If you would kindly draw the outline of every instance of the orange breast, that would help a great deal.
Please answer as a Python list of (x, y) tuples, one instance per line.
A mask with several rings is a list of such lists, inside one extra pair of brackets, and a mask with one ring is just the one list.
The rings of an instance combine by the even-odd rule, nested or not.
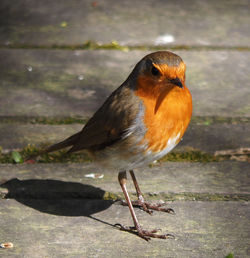
[(163, 150), (168, 147), (168, 142), (174, 143), (169, 139), (175, 139), (176, 144), (180, 141), (190, 121), (192, 112), (192, 98), (190, 92), (186, 86), (182, 89), (176, 86), (170, 85), (166, 87), (162, 86), (150, 90), (146, 85), (147, 84), (145, 81), (141, 81), (145, 87), (138, 87), (136, 94), (143, 102), (145, 108), (144, 123), (147, 130), (142, 142), (147, 144), (147, 150), (154, 152), (158, 152)]

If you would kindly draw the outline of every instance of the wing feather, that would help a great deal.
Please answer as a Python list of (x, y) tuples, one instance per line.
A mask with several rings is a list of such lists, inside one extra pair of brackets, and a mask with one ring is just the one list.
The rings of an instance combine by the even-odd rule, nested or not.
[(62, 149), (67, 147), (71, 147), (68, 152), (73, 152), (85, 149), (94, 150), (102, 149), (113, 144), (121, 139), (136, 118), (139, 110), (139, 105), (140, 101), (135, 95), (132, 88), (126, 85), (121, 85), (118, 89), (114, 91), (104, 103), (87, 123), (81, 131), (69, 137), (63, 141), (55, 144), (49, 147), (40, 153), (40, 154), (54, 151)]

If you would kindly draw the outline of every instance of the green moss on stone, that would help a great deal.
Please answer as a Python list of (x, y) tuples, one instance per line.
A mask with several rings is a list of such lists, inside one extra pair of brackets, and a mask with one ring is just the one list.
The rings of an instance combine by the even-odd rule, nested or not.
[[(127, 51), (136, 50), (151, 50), (153, 51), (170, 49), (168, 50), (188, 50), (193, 51), (191, 50), (198, 51), (211, 50), (216, 51), (227, 50), (246, 51), (250, 51), (250, 46), (221, 46), (213, 45), (215, 46), (189, 45), (161, 45), (157, 46), (153, 45), (129, 45), (125, 46), (120, 44), (115, 39), (109, 43), (99, 43), (95, 41), (89, 40), (82, 44), (70, 45), (58, 45), (60, 44), (44, 45), (23, 44), (17, 43), (9, 44), (8, 46), (4, 45), (0, 45), (0, 48), (6, 48), (11, 49), (9, 48), (28, 49), (55, 49), (78, 50), (96, 50), (100, 49), (113, 50)], [(51, 26), (45, 26), (40, 28), (44, 32), (51, 32), (51, 31), (55, 32), (66, 28)], [(12, 41), (19, 41), (20, 36), (23, 33), (19, 33), (21, 34), (17, 36), (17, 40)]]
[[(143, 195), (146, 200), (152, 201), (152, 202), (161, 200), (165, 202), (176, 201), (230, 201), (249, 201), (250, 199), (250, 195), (248, 194), (236, 194), (206, 193), (200, 193), (184, 192), (182, 193), (144, 193)], [(121, 192), (117, 193), (105, 192), (105, 193), (102, 198), (102, 199), (107, 200), (111, 200), (115, 201), (124, 199), (123, 193)], [(137, 197), (135, 193), (129, 193), (131, 200), (137, 200)]]
[(159, 160), (159, 162), (173, 161), (178, 162), (183, 162), (181, 161), (187, 162), (185, 161), (192, 162), (214, 162), (222, 160), (222, 157), (217, 156), (197, 150), (189, 150), (191, 151), (183, 152), (171, 152)]
[(90, 118), (72, 117), (33, 117), (13, 116), (3, 116), (1, 117), (0, 118), (0, 122), (3, 123), (7, 123), (14, 124), (18, 123), (25, 124), (37, 124), (54, 125), (73, 124), (85, 124), (88, 120)]
[[(168, 161), (177, 162), (212, 162), (224, 160), (231, 158), (227, 156), (215, 156), (211, 154), (195, 150), (185, 152), (173, 152), (168, 154), (159, 160), (159, 162), (164, 162)], [(37, 162), (42, 163), (78, 163), (89, 162), (92, 160), (84, 154), (80, 153), (66, 153), (66, 150), (56, 152), (43, 154), (39, 156)], [(19, 152), (23, 160), (33, 156), (37, 156), (39, 153), (45, 146), (38, 148), (32, 145), (28, 145), (21, 150)], [(13, 157), (12, 153), (2, 153), (0, 148), (0, 163), (15, 163)], [(154, 164), (149, 165), (154, 167)]]
[[(42, 163), (76, 163), (91, 162), (91, 160), (86, 154), (74, 153), (75, 154), (70, 153), (70, 154), (65, 152), (68, 152), (65, 150), (61, 150), (63, 151), (59, 151), (51, 153), (42, 154), (37, 158), (37, 162)], [(26, 146), (26, 147), (19, 151), (19, 153), (24, 161), (28, 159), (38, 155), (39, 154), (41, 150), (45, 148), (45, 146), (38, 148), (34, 146), (30, 145)], [(6, 153), (2, 153), (2, 151), (0, 151), (0, 163), (15, 163), (15, 161), (13, 158), (12, 152)]]
[(158, 200), (160, 199), (166, 202), (169, 201), (249, 201), (250, 199), (250, 194), (234, 194), (208, 193), (196, 193), (184, 192), (182, 193), (144, 193), (144, 195), (145, 199), (152, 200)]
[[(77, 117), (79, 116), (71, 117), (37, 117), (15, 116), (1, 116), (0, 118), (0, 122), (2, 123), (6, 123), (39, 124), (57, 125), (68, 124), (72, 124), (79, 123), (84, 124), (88, 121), (89, 117)], [(206, 125), (208, 126), (214, 124), (246, 124), (250, 123), (250, 118), (248, 117), (230, 117), (208, 116), (203, 116), (205, 117), (197, 116), (193, 116), (191, 122), (191, 124), (196, 125)]]
[[(213, 162), (230, 159), (230, 156), (215, 156), (211, 154), (199, 151), (200, 150), (191, 150), (184, 152), (174, 152), (170, 153), (159, 160), (159, 162), (164, 162), (168, 161), (177, 162)], [(56, 152), (43, 154), (38, 157), (37, 162), (42, 163), (76, 163), (91, 162), (91, 159), (86, 154), (80, 153), (66, 153), (66, 150), (62, 150)], [(41, 150), (47, 147), (47, 146), (36, 147), (32, 145), (29, 145), (20, 150), (19, 151), (23, 161), (30, 157), (37, 156)], [(0, 148), (0, 163), (15, 163), (13, 156), (11, 152), (7, 153), (3, 153)], [(153, 166), (156, 164), (152, 164), (149, 166)]]
[(103, 196), (102, 199), (105, 200), (113, 200), (114, 201), (122, 198), (122, 195), (120, 194), (121, 195), (110, 192), (108, 192), (106, 191)]
[(250, 123), (250, 118), (248, 117), (229, 117), (211, 116), (193, 116), (191, 122), (191, 123), (196, 124), (206, 125), (219, 124), (235, 124)]

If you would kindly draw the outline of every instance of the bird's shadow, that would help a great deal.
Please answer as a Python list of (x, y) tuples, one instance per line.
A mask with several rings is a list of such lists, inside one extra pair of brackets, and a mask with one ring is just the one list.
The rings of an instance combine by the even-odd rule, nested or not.
[(15, 178), (1, 184), (0, 187), (5, 188), (9, 191), (5, 196), (5, 198), (15, 199), (17, 201), (27, 206), (44, 213), (62, 216), (86, 216), (111, 226), (114, 226), (109, 223), (93, 217), (92, 214), (105, 210), (111, 206), (115, 202), (102, 199), (105, 193), (102, 189), (89, 185), (73, 182), (66, 182), (58, 180), (47, 179), (47, 180), (38, 179), (20, 180)]

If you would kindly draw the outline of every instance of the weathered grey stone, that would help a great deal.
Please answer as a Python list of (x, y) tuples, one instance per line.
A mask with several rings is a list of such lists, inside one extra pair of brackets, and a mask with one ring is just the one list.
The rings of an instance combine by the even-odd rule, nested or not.
[[(104, 195), (105, 191), (115, 193), (120, 193), (121, 189), (117, 179), (118, 171), (105, 169), (97, 166), (93, 163), (87, 164), (46, 164), (24, 165), (0, 165), (0, 179), (2, 183), (7, 182), (6, 185), (1, 185), (1, 190), (9, 189), (10, 195), (20, 194), (25, 197), (30, 195), (37, 198), (42, 195), (43, 196), (49, 193), (53, 194), (58, 192), (62, 194), (66, 192), (73, 195), (86, 197), (89, 192), (89, 198), (96, 198)], [(198, 163), (176, 162), (172, 162), (162, 163), (157, 166), (144, 168), (135, 170), (137, 178), (143, 193), (157, 195), (161, 193), (189, 193), (232, 194), (250, 194), (249, 188), (250, 176), (250, 165), (246, 162), (238, 162), (229, 161), (225, 162)], [(105, 175), (102, 179), (91, 179), (84, 176), (92, 173)], [(128, 180), (128, 188), (131, 193), (135, 191), (132, 180)], [(16, 178), (19, 180), (9, 181)]]
[(60, 141), (81, 130), (83, 125), (79, 124), (61, 125), (48, 125), (14, 124), (10, 124), (0, 124), (0, 136), (1, 134), (0, 142), (0, 146), (5, 150), (9, 150), (21, 148), (25, 147), (29, 144), (38, 146), (42, 144), (50, 143), (54, 143)]
[[(200, 125), (191, 122), (190, 126), (185, 134), (183, 139), (174, 150), (177, 151), (185, 151), (194, 149), (212, 153), (218, 150), (235, 149), (245, 147), (245, 148), (250, 147), (250, 128), (248, 123), (244, 124), (224, 124)], [(0, 146), (5, 150), (11, 150), (25, 147), (29, 144), (38, 146), (42, 144), (55, 143), (60, 141), (81, 130), (84, 125), (82, 124), (58, 125), (16, 124), (8, 123), (0, 124)]]
[(78, 45), (88, 40), (94, 40), (101, 43), (107, 43), (115, 40), (124, 45), (156, 45), (161, 43), (179, 45), (196, 45), (209, 46), (213, 45), (226, 46), (249, 46), (249, 26), (250, 21), (248, 0), (198, 1), (199, 0), (191, 1), (182, 0), (174, 1), (155, 1), (149, 0), (131, 1), (133, 0), (119, 2), (115, 0), (95, 1), (90, 0), (86, 1), (78, 0), (70, 1), (60, 0), (39, 2), (32, 0), (24, 0), (20, 2), (16, 1), (2, 0), (0, 12), (1, 21), (0, 42), (3, 45), (17, 44), (51, 46), (55, 44), (62, 45)]
[[(125, 225), (132, 225), (131, 218), (127, 207), (112, 205), (112, 201), (104, 201), (100, 200), (106, 191), (121, 192), (117, 179), (117, 171), (109, 171), (98, 168), (93, 164), (37, 164), (35, 165), (0, 165), (1, 195), (11, 199), (0, 199), (0, 238), (2, 242), (13, 242), (14, 248), (10, 250), (0, 250), (3, 257), (47, 257), (67, 256), (72, 257), (139, 257), (223, 257), (232, 252), (237, 257), (247, 257), (249, 253), (248, 244), (250, 235), (248, 227), (249, 221), (249, 202), (240, 201), (219, 201), (215, 198), (212, 202), (188, 201), (176, 201), (168, 204), (176, 211), (176, 216), (155, 212), (152, 217), (136, 208), (136, 213), (141, 224), (145, 229), (161, 228), (163, 233), (170, 233), (176, 236), (176, 240), (153, 240), (148, 243), (129, 233), (121, 232), (112, 226), (116, 223), (121, 223)], [(249, 163), (228, 162), (202, 164), (196, 163), (165, 163), (156, 167), (139, 170), (136, 174), (142, 190), (151, 199), (158, 199), (163, 196), (160, 192), (181, 194), (187, 192), (192, 192), (197, 197), (204, 193), (212, 195), (221, 193), (243, 196), (249, 194)], [(104, 179), (91, 179), (83, 176), (90, 173), (104, 173)], [(134, 192), (131, 180), (128, 180), (128, 189), (130, 193)]]
[(147, 242), (132, 234), (120, 231), (112, 226), (116, 223), (121, 223), (125, 225), (132, 225), (131, 218), (127, 207), (116, 205), (110, 206), (110, 202), (97, 200), (91, 200), (59, 199), (55, 200), (45, 199), (27, 199), (23, 200), (0, 200), (0, 240), (14, 243), (14, 248), (8, 250), (0, 249), (0, 256), (5, 257), (98, 257), (190, 257), (194, 258), (207, 257), (224, 257), (230, 253), (234, 253), (235, 257), (249, 257), (249, 243), (250, 239), (249, 230), (249, 217), (250, 207), (248, 202), (174, 202), (170, 205), (177, 211), (175, 216), (163, 213), (155, 213), (151, 216), (139, 210), (135, 210), (140, 222), (145, 229), (162, 228), (159, 233), (172, 233), (177, 239), (159, 240), (153, 239)]
[[(0, 165), (0, 242), (13, 242), (15, 248), (7, 250), (0, 249), (0, 257), (176, 257), (224, 257), (231, 252), (237, 257), (250, 257), (250, 233), (249, 229), (250, 215), (249, 201), (250, 163), (228, 161), (215, 163), (161, 163), (135, 171), (141, 190), (149, 201), (161, 200), (166, 201), (175, 200), (168, 205), (176, 211), (176, 216), (156, 212), (151, 216), (137, 209), (138, 219), (145, 229), (161, 228), (163, 233), (170, 233), (176, 236), (176, 240), (153, 240), (148, 243), (132, 234), (121, 232), (112, 226), (116, 223), (132, 225), (128, 208), (113, 204), (114, 199), (123, 197), (117, 179), (117, 171), (104, 169), (93, 163), (67, 164)], [(193, 95), (194, 116), (240, 117), (250, 118), (250, 92), (249, 87), (250, 75), (248, 69), (250, 62), (249, 0), (209, 1), (130, 1), (121, 2), (112, 0), (96, 1), (65, 0), (45, 1), (24, 0), (20, 1), (2, 0), (0, 8), (0, 46), (21, 47), (38, 46), (50, 48), (54, 45), (69, 46), (81, 46), (85, 41), (92, 40), (98, 43), (109, 43), (114, 40), (123, 45), (140, 46), (163, 44), (193, 51), (176, 51), (184, 60), (187, 65), (187, 83)], [(5, 149), (21, 148), (29, 143), (36, 144), (59, 141), (81, 129), (82, 125), (34, 125), (14, 122), (15, 118), (36, 117), (58, 118), (63, 117), (80, 117), (86, 120), (101, 105), (108, 95), (124, 81), (134, 66), (148, 51), (134, 51), (126, 52), (110, 50), (93, 51), (2, 49), (0, 51), (0, 118), (12, 116), (12, 123), (5, 122), (0, 125), (0, 145)], [(245, 123), (210, 123), (209, 119), (202, 124), (192, 123), (176, 150), (185, 150), (189, 147), (209, 152), (249, 146), (249, 125)], [(131, 180), (128, 176), (128, 189), (133, 200), (136, 194)], [(94, 179), (85, 176), (92, 173), (104, 174), (104, 178)], [(202, 51), (194, 50), (195, 46), (204, 47)], [(207, 51), (220, 48), (225, 51)]]
[(187, 131), (184, 135), (183, 139), (176, 148), (176, 151), (180, 150), (184, 151), (188, 149), (189, 147), (207, 152), (213, 153), (218, 150), (235, 149), (242, 148), (246, 148), (250, 146), (250, 127), (249, 123), (243, 124), (231, 125), (233, 124), (221, 124), (203, 125), (199, 125), (191, 123)]
[[(140, 51), (123, 52), (119, 51), (68, 51), (56, 50), (52, 51), (44, 50), (15, 50), (0, 50), (0, 59), (5, 61), (0, 63), (0, 116), (74, 116), (89, 117), (102, 104), (109, 94), (121, 84), (127, 77), (136, 63), (148, 52)], [(193, 97), (194, 115), (207, 116), (224, 116), (231, 117), (240, 116), (250, 117), (250, 90), (249, 86), (250, 76), (248, 71), (250, 56), (250, 52), (226, 51), (177, 51), (187, 64), (187, 82)]]

